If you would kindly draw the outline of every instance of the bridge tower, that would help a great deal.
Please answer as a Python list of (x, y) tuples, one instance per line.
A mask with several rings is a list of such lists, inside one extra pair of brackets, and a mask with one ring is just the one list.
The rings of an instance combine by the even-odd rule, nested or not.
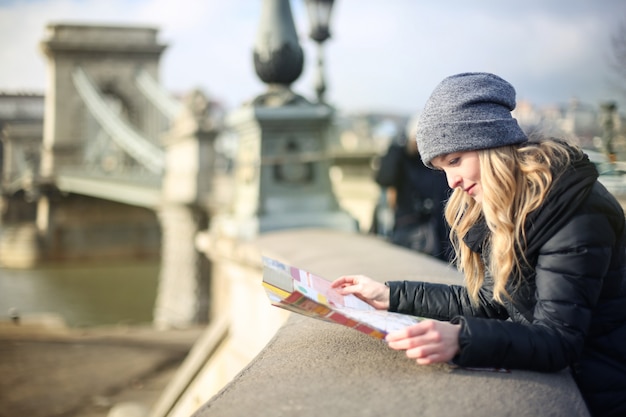
[(91, 161), (99, 169), (110, 170), (126, 161), (120, 159), (129, 157), (110, 148), (94, 152), (99, 144), (96, 139), (102, 136), (102, 128), (88, 107), (77, 85), (77, 78), (80, 74), (89, 79), (116, 113), (131, 125), (144, 137), (157, 143), (159, 136), (167, 126), (167, 122), (160, 112), (141, 91), (136, 79), (141, 75), (149, 74), (154, 80), (158, 80), (159, 60), (166, 46), (157, 42), (157, 29), (144, 27), (103, 26), (63, 24), (51, 24), (46, 27), (47, 34), (40, 46), (47, 59), (47, 89), (45, 98), (44, 132), (41, 174), (43, 178), (54, 176), (59, 168), (77, 165), (85, 166), (85, 154), (100, 154)]

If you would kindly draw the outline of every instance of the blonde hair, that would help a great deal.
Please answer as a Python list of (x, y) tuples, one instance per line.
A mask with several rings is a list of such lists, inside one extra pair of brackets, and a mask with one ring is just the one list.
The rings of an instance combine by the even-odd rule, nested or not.
[[(451, 227), (450, 236), (455, 252), (455, 261), (457, 266), (464, 274), (471, 299), (476, 302), (487, 271), (493, 281), (493, 298), (500, 303), (505, 297), (510, 298), (507, 288), (511, 280), (515, 289), (522, 278), (521, 270), (528, 263), (523, 253), (526, 247), (525, 224), (528, 215), (542, 204), (553, 182), (569, 163), (571, 158), (570, 147), (561, 142), (554, 141), (528, 142), (521, 146), (508, 146), (477, 151), (479, 159), (483, 197), (480, 204), (466, 193), (456, 188), (447, 204), (445, 216)], [(489, 240), (484, 244), (483, 255), (471, 251), (463, 239), (474, 224), (481, 220), (483, 217), (490, 233)], [(488, 260), (488, 265), (484, 265), (484, 260)]]

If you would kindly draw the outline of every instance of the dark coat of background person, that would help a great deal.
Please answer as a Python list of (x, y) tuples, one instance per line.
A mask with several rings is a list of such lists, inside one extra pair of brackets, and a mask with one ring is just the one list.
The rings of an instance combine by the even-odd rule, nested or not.
[(382, 187), (395, 189), (395, 202), (392, 202), (394, 213), (394, 224), (390, 239), (392, 243), (422, 252), (433, 256), (445, 261), (449, 260), (451, 250), (448, 234), (448, 228), (444, 218), (445, 203), (450, 191), (444, 173), (430, 169), (423, 164), (414, 141), (408, 140), (404, 134), (392, 141), (386, 153), (380, 160), (380, 165), (374, 180)]

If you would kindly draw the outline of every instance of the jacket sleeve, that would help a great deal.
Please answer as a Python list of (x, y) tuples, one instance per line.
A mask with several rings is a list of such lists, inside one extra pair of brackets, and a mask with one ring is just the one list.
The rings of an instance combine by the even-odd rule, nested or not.
[(448, 285), (416, 281), (391, 281), (386, 283), (390, 289), (390, 302), (389, 311), (446, 321), (456, 316), (463, 315), (469, 315), (479, 317), (506, 319), (508, 314), (504, 307), (492, 300), (491, 286), (487, 285), (481, 289), (477, 305), (472, 304), (465, 287), (457, 285)]
[(593, 214), (587, 213), (573, 218), (541, 247), (534, 272), (536, 288), (535, 293), (536, 304), (532, 312), (532, 321), (528, 322), (524, 320), (519, 322), (491, 320), (461, 315), (452, 319), (452, 323), (462, 324), (459, 339), (461, 351), (453, 361), (458, 365), (476, 367), (497, 367), (513, 369), (524, 369), (549, 372), (562, 369), (577, 360), (582, 352), (584, 341), (589, 329), (592, 309), (596, 306), (611, 259), (615, 233), (606, 217), (600, 213)]

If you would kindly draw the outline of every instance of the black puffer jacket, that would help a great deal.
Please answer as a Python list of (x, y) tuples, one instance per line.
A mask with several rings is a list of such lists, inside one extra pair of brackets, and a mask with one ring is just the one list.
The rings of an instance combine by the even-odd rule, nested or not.
[[(501, 305), (492, 299), (492, 286), (488, 277), (481, 291), (479, 305), (472, 305), (465, 287), (419, 282), (388, 282), (390, 289), (390, 311), (460, 323), (460, 352), (453, 361), (462, 366), (557, 371), (570, 366), (593, 415), (626, 415), (626, 232), (624, 214), (618, 202), (596, 179), (595, 169), (584, 156), (555, 183), (544, 205), (529, 216), (526, 229), (528, 246), (525, 253), (533, 267), (524, 272), (524, 284), (511, 293), (513, 299)], [(467, 242), (473, 250), (481, 252), (482, 242), (488, 237), (486, 226), (478, 224)]]

